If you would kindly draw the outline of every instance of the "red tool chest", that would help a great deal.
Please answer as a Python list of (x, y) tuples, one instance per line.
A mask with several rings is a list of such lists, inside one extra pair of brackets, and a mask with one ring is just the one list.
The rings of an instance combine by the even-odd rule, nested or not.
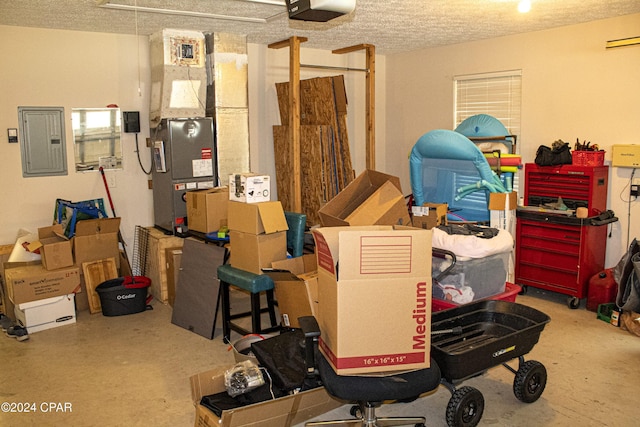
[[(568, 303), (571, 308), (577, 308), (581, 298), (586, 297), (589, 279), (604, 268), (607, 233), (607, 226), (593, 225), (589, 218), (583, 219), (533, 210), (518, 210), (516, 230), (516, 284), (523, 286), (531, 286), (570, 295)], [(578, 166), (568, 165), (539, 167), (535, 164), (525, 164), (525, 206), (539, 206), (557, 201), (560, 196), (568, 208), (587, 207), (589, 217), (597, 216), (606, 210), (606, 204), (608, 184), (608, 166)]]

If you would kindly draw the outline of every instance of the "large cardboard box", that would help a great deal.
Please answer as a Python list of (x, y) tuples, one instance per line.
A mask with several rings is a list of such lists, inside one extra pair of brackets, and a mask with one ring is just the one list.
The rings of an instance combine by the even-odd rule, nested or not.
[(70, 294), (24, 303), (16, 304), (14, 308), (16, 319), (21, 325), (27, 328), (29, 333), (33, 333), (52, 328), (76, 323), (76, 316), (74, 300), (75, 294)]
[(284, 231), (268, 234), (262, 234), (258, 235), (234, 231), (230, 231), (230, 263), (233, 267), (258, 274), (261, 274), (263, 268), (271, 268), (272, 262), (286, 258), (287, 251), (286, 232)]
[(431, 230), (419, 229), (408, 227), (370, 226), (366, 227), (324, 227), (313, 230), (316, 245), (318, 264), (318, 320), (322, 334), (320, 338), (320, 349), (338, 374), (361, 374), (425, 368), (430, 366), (431, 265)]
[(330, 397), (323, 387), (316, 388), (276, 399), (223, 411), (220, 417), (200, 404), (201, 397), (226, 391), (224, 383), (224, 372), (233, 366), (226, 366), (200, 373), (190, 378), (192, 398), (196, 411), (195, 427), (289, 427), (303, 422), (340, 407), (343, 403)]
[(43, 266), (48, 270), (53, 270), (66, 267), (73, 266), (74, 262), (72, 248), (72, 242), (64, 236), (64, 231), (61, 224), (55, 224), (55, 225), (44, 227), (38, 229), (38, 241), (29, 244), (29, 250), (32, 252), (39, 250)]
[(186, 193), (188, 225), (190, 230), (206, 233), (214, 232), (227, 225), (227, 220), (228, 202), (229, 196), (227, 187), (218, 187), (216, 188), (192, 191)]
[(399, 178), (372, 170), (366, 170), (319, 210), (320, 219), (323, 226), (368, 225), (401, 225), (410, 226), (411, 222)]
[(76, 293), (81, 291), (80, 280), (80, 269), (77, 267), (68, 267), (51, 271), (47, 270), (38, 262), (15, 263), (5, 263), (5, 276), (9, 299), (15, 304), (23, 303)]
[(274, 280), (276, 298), (283, 325), (288, 327), (299, 328), (298, 317), (316, 315), (317, 297), (317, 266), (315, 254), (307, 254), (302, 256), (278, 261), (272, 263), (273, 271), (265, 272)]
[(447, 225), (447, 216), (448, 206), (446, 203), (442, 204), (436, 203), (424, 203), (423, 206), (412, 206), (412, 225), (417, 228), (430, 229), (440, 225)]
[(272, 201), (249, 204), (235, 201), (230, 201), (228, 205), (228, 226), (229, 230), (252, 234), (268, 234), (288, 230), (288, 226), (282, 205), (280, 201)]
[(271, 180), (269, 175), (261, 175), (250, 173), (229, 174), (229, 200), (247, 203), (255, 203), (269, 201), (271, 196), (270, 185)]
[(78, 221), (76, 225), (76, 232), (73, 240), (75, 265), (81, 267), (83, 262), (95, 261), (112, 257), (116, 259), (116, 264), (119, 269), (120, 263), (119, 240), (118, 236), (120, 224), (120, 218), (100, 218), (96, 219)]

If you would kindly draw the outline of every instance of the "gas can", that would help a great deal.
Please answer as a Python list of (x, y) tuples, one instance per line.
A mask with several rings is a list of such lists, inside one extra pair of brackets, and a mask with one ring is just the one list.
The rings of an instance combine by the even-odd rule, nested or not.
[(613, 276), (613, 268), (608, 268), (596, 274), (589, 280), (586, 306), (587, 310), (596, 312), (599, 304), (614, 302), (616, 299), (618, 287)]

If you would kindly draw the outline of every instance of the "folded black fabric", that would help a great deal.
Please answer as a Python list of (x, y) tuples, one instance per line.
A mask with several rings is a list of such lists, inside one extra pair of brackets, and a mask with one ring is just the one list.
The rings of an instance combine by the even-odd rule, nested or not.
[(496, 236), (499, 232), (499, 230), (495, 228), (473, 225), (475, 224), (451, 224), (447, 225), (442, 225), (438, 226), (439, 229), (445, 232), (450, 235), (470, 235), (475, 236), (481, 238), (492, 238)]
[(290, 391), (302, 388), (306, 375), (306, 367), (303, 348), (304, 339), (304, 335), (301, 330), (286, 331), (277, 336), (255, 342), (251, 344), (252, 351), (262, 367), (266, 368), (273, 380), (274, 385), (286, 391)]

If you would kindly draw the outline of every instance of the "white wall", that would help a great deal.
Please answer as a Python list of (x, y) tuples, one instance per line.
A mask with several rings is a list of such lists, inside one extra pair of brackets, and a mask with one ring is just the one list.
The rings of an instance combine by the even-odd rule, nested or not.
[[(0, 244), (13, 244), (19, 229), (26, 229), (35, 232), (37, 228), (51, 224), (56, 197), (76, 201), (103, 197), (111, 217), (106, 191), (99, 172), (75, 173), (74, 166), (71, 109), (82, 107), (104, 107), (109, 104), (116, 104), (124, 111), (140, 111), (141, 131), (138, 137), (142, 163), (146, 169), (150, 169), (150, 157), (145, 142), (149, 134), (148, 112), (150, 80), (148, 38), (135, 36), (0, 26), (0, 49), (11, 62), (4, 62), (0, 70), (0, 165), (0, 220)], [(289, 80), (289, 49), (273, 50), (264, 45), (249, 44), (250, 151), (252, 171), (275, 176), (272, 127), (280, 123), (274, 83)], [(61, 106), (65, 108), (68, 176), (23, 178), (19, 144), (8, 144), (6, 128), (18, 128), (17, 106)], [(135, 225), (148, 226), (153, 225), (152, 191), (148, 189), (147, 176), (142, 172), (135, 154), (135, 140), (133, 134), (123, 134), (124, 171), (106, 171), (108, 181), (116, 181), (110, 190), (116, 212), (122, 219), (121, 232), (127, 244), (127, 253), (132, 256)], [(365, 168), (365, 105), (365, 74), (360, 72), (347, 72), (345, 76), (348, 101), (348, 125), (354, 166), (358, 174)], [(365, 67), (364, 52), (336, 56), (328, 51), (306, 49), (302, 46), (301, 63), (358, 68)], [(376, 127), (378, 135), (378, 168), (384, 167), (384, 58), (377, 58), (377, 107), (380, 120)], [(302, 78), (336, 75), (344, 72), (306, 69), (301, 72)]]
[[(606, 164), (611, 162), (611, 144), (640, 144), (640, 46), (605, 50), (605, 41), (636, 36), (640, 27), (640, 14), (627, 16), (550, 30), (388, 56), (387, 61), (386, 147), (402, 147), (396, 150), (387, 150), (386, 160), (387, 172), (399, 176), (406, 193), (410, 192), (407, 155), (420, 136), (433, 129), (452, 129), (454, 104), (453, 77), (458, 75), (522, 69), (522, 128), (518, 140), (524, 162), (533, 162), (538, 145), (550, 145), (558, 138), (573, 144), (578, 138), (596, 143), (606, 151)], [(606, 267), (614, 265), (626, 250), (629, 222), (627, 218), (630, 169), (610, 168), (608, 207), (615, 211), (620, 220), (611, 227), (611, 237), (608, 241)], [(640, 237), (640, 223), (632, 220), (640, 214), (640, 205), (634, 201), (631, 205), (631, 238)]]
[[(138, 39), (134, 36), (0, 26), (0, 50), (4, 53), (0, 76), (0, 164), (0, 220), (0, 244), (12, 244), (20, 228), (36, 232), (38, 227), (52, 224), (56, 198), (78, 201), (103, 197), (110, 217), (111, 211), (100, 172), (75, 173), (71, 112), (72, 108), (105, 107), (109, 104), (116, 104), (124, 111), (141, 111), (141, 133), (139, 137), (142, 163), (149, 170), (150, 159), (148, 151), (145, 147), (148, 125), (149, 84), (148, 45), (146, 37)], [(20, 144), (8, 144), (6, 128), (19, 128), (17, 110), (18, 106), (64, 106), (68, 176), (22, 178)], [(109, 181), (115, 181), (115, 186), (110, 189), (115, 211), (122, 219), (121, 232), (127, 244), (127, 253), (131, 255), (135, 225), (147, 225), (152, 223), (152, 199), (145, 174), (140, 169), (135, 153), (135, 134), (123, 134), (124, 170), (106, 172)], [(138, 40), (140, 49), (140, 68), (142, 96), (138, 94)]]

